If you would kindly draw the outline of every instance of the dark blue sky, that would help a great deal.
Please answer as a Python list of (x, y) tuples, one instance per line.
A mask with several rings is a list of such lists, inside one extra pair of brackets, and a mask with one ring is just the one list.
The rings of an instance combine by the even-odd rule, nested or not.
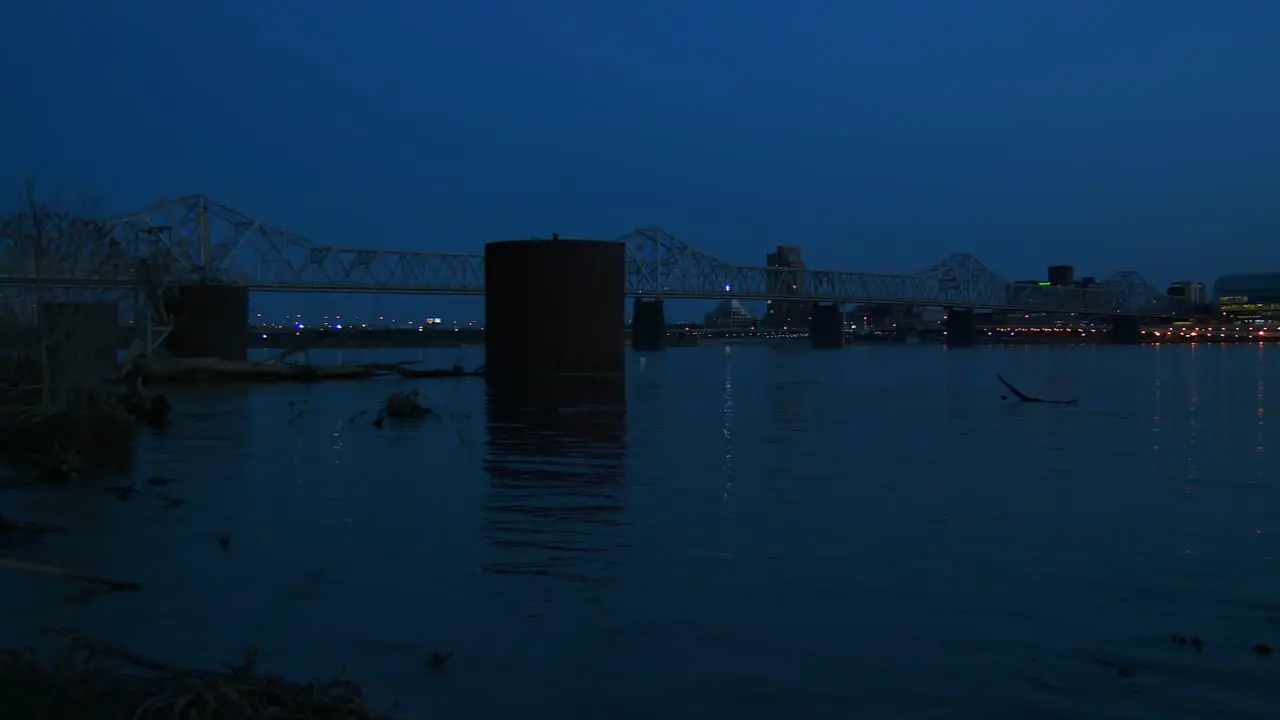
[[(1082, 275), (1135, 267), (1155, 283), (1280, 266), (1276, 240), (1280, 225), (1280, 2), (985, 0), (726, 2), (715, 0), (616, 2), (577, 0), (366, 2), (187, 2), (49, 0), (5, 5), (0, 19), (10, 30), (0, 48), (5, 80), (0, 149), (15, 186), (25, 171), (95, 190), (114, 211), (142, 207), (160, 197), (203, 192), (248, 214), (324, 242), (389, 249), (481, 250), (484, 241), (549, 234), (612, 238), (637, 226), (658, 225), (730, 262), (759, 264), (772, 244), (800, 244), (810, 265), (890, 272), (912, 272), (959, 250), (973, 253), (1010, 279), (1038, 276), (1049, 263), (1073, 263)], [(406, 300), (381, 299), (380, 310)]]

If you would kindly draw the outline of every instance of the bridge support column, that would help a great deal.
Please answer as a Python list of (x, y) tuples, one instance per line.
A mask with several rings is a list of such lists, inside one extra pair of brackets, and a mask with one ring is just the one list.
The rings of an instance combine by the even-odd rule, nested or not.
[(169, 307), (173, 327), (166, 339), (166, 347), (173, 356), (186, 358), (205, 357), (240, 362), (247, 361), (249, 321), (248, 289), (242, 287), (213, 285), (193, 285), (179, 288)]
[(811, 347), (818, 349), (840, 349), (844, 347), (844, 332), (841, 306), (837, 303), (828, 303), (814, 302), (810, 310), (809, 317), (809, 334)]
[(959, 348), (972, 347), (975, 343), (976, 330), (973, 310), (968, 308), (948, 308), (945, 323), (945, 346), (951, 348)]
[(485, 333), (487, 378), (500, 381), (515, 380), (519, 384), (551, 376), (580, 374), (619, 375), (624, 369), (625, 273), (625, 244), (605, 241), (554, 239), (493, 242), (485, 246)]
[(656, 298), (643, 298), (637, 297), (633, 305), (632, 328), (632, 348), (636, 350), (650, 351), (655, 350), (663, 350), (666, 345), (667, 325), (665, 315), (664, 300)]
[(1111, 330), (1110, 335), (1112, 343), (1121, 344), (1135, 344), (1141, 342), (1141, 335), (1140, 322), (1138, 316), (1119, 315), (1111, 317)]

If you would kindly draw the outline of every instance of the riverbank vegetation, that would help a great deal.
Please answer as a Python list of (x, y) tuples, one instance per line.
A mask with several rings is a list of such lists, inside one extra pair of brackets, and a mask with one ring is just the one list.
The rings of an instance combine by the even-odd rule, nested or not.
[(72, 476), (128, 466), (133, 456), (135, 421), (109, 381), (115, 370), (114, 332), (104, 333), (104, 323), (113, 331), (118, 315), (118, 290), (78, 289), (67, 278), (87, 278), (108, 273), (120, 259), (110, 246), (103, 225), (41, 200), (33, 180), (26, 181), (16, 210), (0, 218), (0, 236), (3, 240), (5, 274), (30, 277), (30, 284), (6, 289), (0, 304), (0, 333), (4, 334), (0, 359), (0, 457), (19, 468), (47, 475)]
[[(162, 427), (169, 419), (168, 401), (153, 388), (156, 382), (193, 382), (352, 379), (390, 375), (406, 378), (461, 377), (480, 374), (457, 366), (447, 370), (419, 370), (406, 365), (370, 364), (329, 368), (284, 364), (281, 356), (262, 363), (229, 363), (213, 360), (176, 360), (147, 357), (149, 348), (135, 346), (123, 366), (117, 361), (121, 308), (143, 296), (159, 303), (163, 256), (129, 256), (104, 225), (39, 199), (34, 182), (27, 181), (15, 211), (0, 216), (0, 274), (10, 280), (0, 288), (0, 461), (37, 483), (126, 471), (133, 463), (139, 424)], [(204, 720), (247, 720), (251, 718), (342, 718), (348, 720), (390, 720), (391, 716), (369, 708), (360, 685), (340, 677), (317, 682), (295, 682), (256, 668), (257, 651), (249, 647), (241, 663), (215, 670), (183, 667), (65, 629), (52, 630), (60, 649), (44, 654), (28, 648), (5, 649), (0, 638), (0, 702), (5, 720), (94, 720), (98, 718), (200, 718)], [(142, 583), (29, 560), (20, 549), (65, 529), (12, 518), (0, 512), (0, 571), (73, 584), (96, 593), (142, 592)], [(397, 392), (385, 398), (380, 414), (389, 417), (421, 417), (430, 413), (414, 392)], [(438, 653), (424, 660), (427, 669), (438, 673), (448, 657)], [(153, 492), (162, 507), (177, 507), (186, 500)], [(122, 501), (136, 492), (129, 485), (114, 488)], [(216, 539), (225, 553), (231, 539), (225, 534)], [(167, 485), (168, 479), (151, 477), (147, 485)]]

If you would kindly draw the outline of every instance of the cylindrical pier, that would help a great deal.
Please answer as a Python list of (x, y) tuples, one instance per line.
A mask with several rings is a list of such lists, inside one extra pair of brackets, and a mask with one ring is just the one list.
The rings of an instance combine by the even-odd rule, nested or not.
[(625, 245), (619, 242), (556, 239), (492, 242), (485, 246), (485, 316), (486, 374), (494, 379), (579, 374), (620, 374), (624, 369), (625, 325)]
[(180, 287), (168, 310), (174, 324), (165, 344), (175, 357), (192, 358), (217, 358), (222, 360), (243, 362), (247, 359), (249, 323), (249, 292), (245, 287), (217, 285), (193, 285)]
[(1110, 337), (1112, 342), (1118, 344), (1135, 344), (1141, 342), (1141, 330), (1140, 319), (1136, 316), (1119, 315), (1111, 317), (1111, 328)]
[(975, 343), (976, 327), (974, 312), (971, 308), (953, 308), (948, 308), (945, 324), (946, 334), (945, 345), (950, 348), (959, 348), (972, 347)]
[(636, 350), (664, 350), (666, 345), (667, 325), (663, 300), (659, 298), (643, 298), (637, 297), (633, 303), (632, 330), (632, 348)]
[(816, 349), (841, 349), (844, 345), (844, 319), (840, 304), (816, 302), (811, 307), (809, 318), (809, 334), (811, 346)]

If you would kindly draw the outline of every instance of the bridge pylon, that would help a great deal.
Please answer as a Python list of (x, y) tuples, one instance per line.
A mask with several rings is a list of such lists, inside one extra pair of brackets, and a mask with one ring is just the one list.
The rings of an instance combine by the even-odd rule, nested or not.
[(840, 349), (844, 347), (844, 322), (843, 313), (840, 303), (814, 302), (810, 308), (809, 317), (809, 336), (811, 346), (816, 349)]
[(554, 238), (550, 240), (518, 240), (487, 243), (484, 256), (486, 375), (488, 382), (519, 386), (565, 376), (617, 376), (625, 367), (625, 336), (624, 247), (622, 243)]
[(961, 308), (953, 307), (948, 308), (945, 323), (945, 345), (949, 348), (965, 348), (974, 346), (976, 337), (976, 326), (974, 312), (971, 308)]
[(1135, 344), (1141, 341), (1140, 319), (1136, 316), (1128, 315), (1117, 315), (1111, 317), (1111, 326), (1110, 337), (1113, 344)]
[(660, 298), (636, 297), (633, 304), (632, 323), (632, 338), (631, 345), (634, 350), (647, 351), (664, 350), (666, 345), (667, 325), (665, 314), (664, 301)]

